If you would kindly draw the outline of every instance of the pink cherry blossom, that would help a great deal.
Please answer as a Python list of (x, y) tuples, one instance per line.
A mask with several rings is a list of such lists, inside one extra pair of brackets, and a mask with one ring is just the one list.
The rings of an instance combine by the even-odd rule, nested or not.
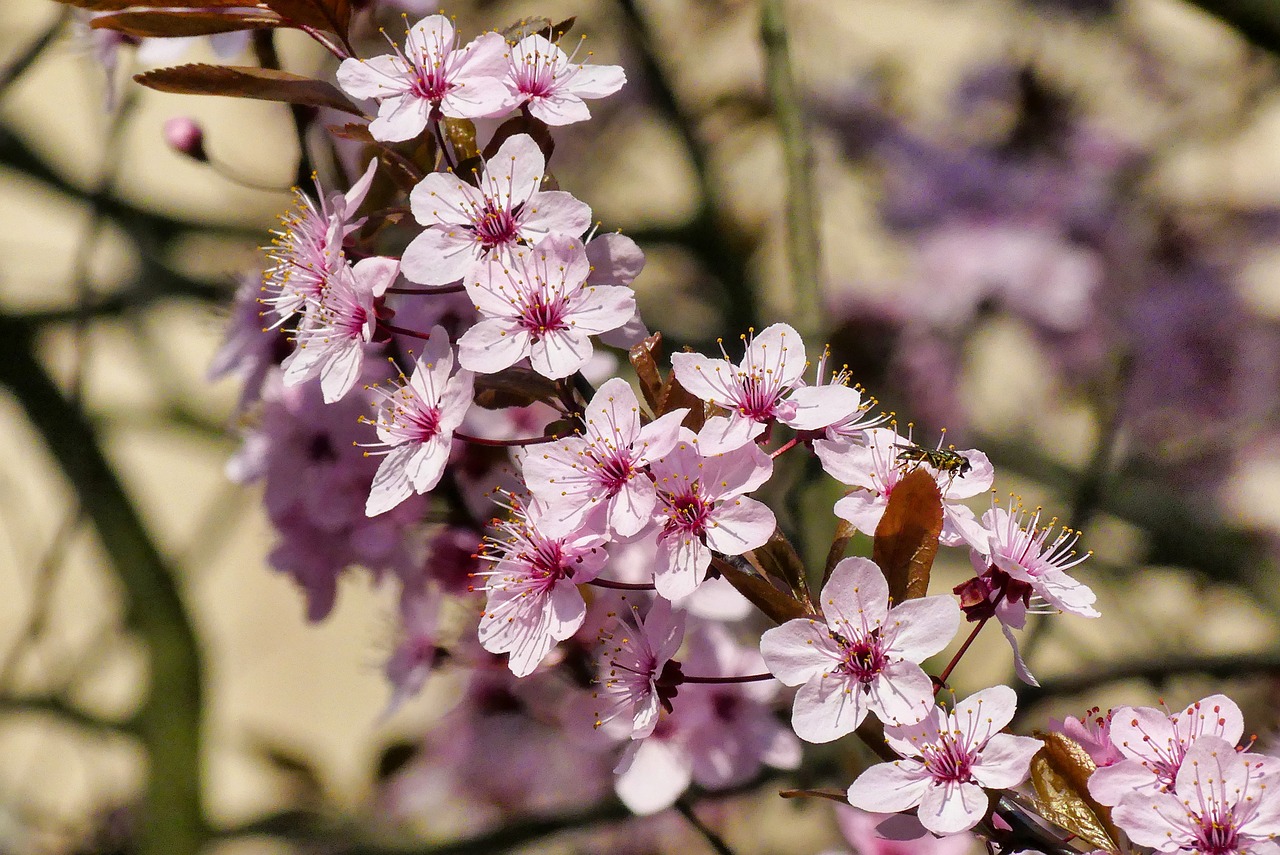
[(1211, 695), (1174, 714), (1150, 707), (1118, 707), (1111, 714), (1111, 741), (1122, 757), (1120, 761), (1099, 769), (1089, 778), (1089, 792), (1103, 805), (1117, 805), (1126, 794), (1136, 792), (1147, 794), (1170, 790), (1174, 785), (1185, 757), (1192, 746), (1203, 737), (1209, 736), (1229, 742), (1233, 747), (1240, 739), (1244, 730), (1243, 716), (1238, 706), (1226, 695)]
[(819, 360), (816, 372), (818, 386), (843, 387), (849, 388), (857, 395), (855, 409), (846, 416), (826, 426), (824, 433), (825, 439), (831, 443), (842, 443), (846, 447), (865, 444), (865, 431), (893, 419), (891, 413), (873, 412), (878, 400), (869, 397), (864, 400), (862, 387), (852, 383), (852, 375), (847, 366), (843, 367), (827, 376), (827, 364), (830, 358), (830, 351), (825, 349)]
[(507, 139), (485, 165), (477, 186), (466, 183), (451, 172), (431, 173), (412, 190), (409, 201), (416, 220), (427, 228), (406, 247), (402, 264), (407, 279), (426, 285), (441, 285), (463, 279), (492, 257), (506, 258), (517, 245), (533, 245), (551, 233), (579, 238), (591, 224), (591, 209), (565, 191), (541, 191), (545, 175), (545, 157), (530, 135), (518, 134)]
[[(592, 269), (587, 281), (587, 285), (615, 285), (630, 286), (643, 269), (645, 262), (643, 253), (633, 239), (615, 232), (596, 235), (588, 240), (585, 246), (586, 255)], [(600, 336), (600, 341), (609, 346), (627, 350), (651, 334), (637, 311), (627, 323)]]
[(362, 226), (364, 221), (353, 216), (367, 195), (378, 166), (376, 157), (347, 193), (327, 193), (316, 180), (316, 201), (295, 188), (296, 205), (280, 218), (281, 229), (272, 232), (275, 236), (266, 252), (271, 265), (264, 273), (262, 302), (274, 317), (272, 325), (277, 326), (305, 308), (308, 302), (319, 298), (322, 289), (331, 276), (345, 261), (342, 251), (343, 238)]
[[(915, 464), (904, 465), (898, 454), (908, 442), (892, 428), (871, 428), (864, 431), (865, 445), (854, 445), (845, 440), (816, 440), (814, 450), (828, 474), (855, 489), (833, 506), (835, 514), (849, 522), (859, 531), (873, 535), (887, 506), (894, 487)], [(944, 519), (940, 542), (949, 546), (961, 545), (980, 530), (974, 513), (960, 502), (990, 489), (994, 479), (994, 470), (985, 454), (973, 448), (959, 452), (970, 462), (970, 469), (964, 475), (939, 472), (921, 463), (936, 479), (943, 499)]]
[(1188, 749), (1177, 773), (1172, 791), (1131, 791), (1112, 812), (1113, 821), (1136, 843), (1162, 853), (1191, 852), (1208, 855), (1275, 855), (1280, 849), (1274, 838), (1280, 834), (1280, 799), (1274, 786), (1280, 773), (1280, 760), (1236, 751), (1231, 743), (1216, 736), (1204, 736)]
[[(777, 721), (770, 707), (780, 688), (776, 681), (712, 684), (682, 683), (679, 698), (671, 715), (661, 715), (651, 736), (630, 741), (617, 769), (616, 793), (632, 812), (645, 815), (670, 807), (691, 782), (713, 791), (745, 783), (757, 774), (763, 765), (786, 769), (797, 768), (801, 759), (801, 745), (790, 730)], [(690, 634), (683, 670), (696, 675), (743, 676), (759, 673), (764, 667), (758, 651), (737, 644), (721, 627), (706, 624)]]
[(527, 357), (535, 371), (551, 379), (565, 378), (583, 367), (593, 353), (589, 336), (606, 332), (626, 324), (636, 311), (633, 291), (623, 286), (596, 286), (586, 283), (590, 270), (583, 245), (579, 239), (551, 234), (534, 247), (517, 249), (509, 262), (492, 260), (464, 283), (483, 318), (458, 341), (460, 364), (477, 373), (495, 373)]
[(524, 37), (509, 51), (509, 65), (505, 82), (517, 104), (526, 105), (530, 114), (549, 125), (558, 126), (584, 121), (590, 118), (590, 113), (583, 100), (606, 97), (618, 91), (626, 81), (624, 70), (618, 66), (602, 66), (577, 63), (555, 44), (539, 33)]
[(1016, 707), (1016, 692), (1005, 686), (996, 686), (981, 691), (956, 704), (951, 714), (935, 707), (924, 720), (914, 725), (886, 727), (886, 738), (891, 748), (905, 759), (874, 765), (861, 774), (848, 789), (848, 800), (855, 807), (878, 813), (901, 812), (918, 806), (918, 818), (925, 827), (936, 834), (952, 834), (972, 829), (987, 811), (988, 799), (984, 789), (1007, 789), (1022, 783), (1029, 773), (1031, 759), (1043, 744), (1040, 740), (1000, 733), (1013, 717)]
[(777, 525), (770, 508), (744, 495), (759, 488), (772, 475), (772, 461), (753, 443), (723, 454), (705, 456), (699, 449), (699, 440), (686, 430), (671, 452), (651, 466), (660, 500), (657, 513), (661, 526), (654, 580), (659, 595), (675, 600), (691, 594), (701, 584), (714, 552), (736, 556), (765, 544)]
[(572, 636), (586, 619), (586, 604), (576, 584), (592, 580), (602, 570), (606, 557), (604, 537), (593, 533), (550, 538), (540, 528), (540, 512), (536, 505), (526, 507), (513, 499), (511, 518), (498, 524), (496, 534), (487, 541), (485, 558), (497, 566), (478, 575), (486, 577), (487, 603), (478, 628), (481, 645), (491, 653), (509, 653), (509, 670), (518, 678), (531, 674), (556, 643)]
[(423, 586), (417, 589), (405, 588), (400, 597), (400, 626), (398, 643), (384, 666), (384, 673), (392, 687), (392, 694), (382, 718), (389, 717), (409, 699), (420, 692), (437, 661), (441, 645), (439, 626), (440, 608), (442, 600), (439, 590), (434, 586)]
[(1061, 723), (1050, 718), (1050, 730), (1061, 732), (1079, 744), (1090, 756), (1097, 767), (1109, 766), (1124, 759), (1124, 755), (1114, 743), (1111, 736), (1111, 725), (1113, 710), (1102, 716), (1099, 707), (1092, 707), (1080, 720), (1073, 716), (1065, 716)]
[(471, 405), (473, 390), (473, 375), (464, 369), (453, 374), (453, 352), (446, 332), (442, 326), (434, 326), (422, 352), (415, 360), (412, 375), (406, 379), (402, 374), (398, 384), (389, 389), (377, 385), (370, 388), (383, 399), (375, 422), (379, 442), (373, 446), (384, 446), (383, 457), (366, 502), (366, 514), (371, 517), (386, 512), (415, 493), (422, 494), (434, 489), (442, 475), (451, 451), (453, 432), (461, 423)]
[(600, 688), (593, 694), (600, 704), (596, 722), (597, 727), (622, 716), (631, 718), (631, 739), (641, 739), (652, 734), (664, 707), (671, 713), (671, 698), (675, 692), (675, 685), (665, 686), (660, 682), (668, 665), (683, 642), (685, 626), (685, 613), (673, 610), (669, 601), (659, 597), (654, 600), (642, 623), (635, 606), (629, 607), (634, 622), (615, 619), (614, 630), (603, 636), (606, 646)]
[(296, 385), (315, 377), (319, 378), (325, 402), (332, 403), (344, 397), (356, 383), (363, 364), (365, 344), (371, 343), (376, 326), (374, 302), (397, 278), (398, 264), (393, 258), (372, 257), (348, 266), (343, 259), (325, 281), (317, 297), (309, 299), (298, 327), (294, 332), (296, 348), (283, 363), (285, 385)]
[(404, 50), (392, 45), (394, 53), (366, 59), (344, 59), (337, 72), (337, 81), (345, 92), (355, 98), (379, 100), (378, 116), (368, 126), (375, 139), (391, 142), (413, 139), (440, 115), (456, 118), (475, 118), (500, 114), (512, 107), (511, 98), (501, 78), (507, 73), (506, 44), (500, 33), (486, 33), (459, 49), (454, 26), (445, 15), (431, 15), (407, 29)]
[(740, 364), (734, 365), (725, 354), (723, 359), (714, 359), (695, 353), (672, 354), (672, 369), (682, 386), (698, 398), (729, 410), (729, 415), (710, 418), (699, 436), (705, 453), (716, 453), (737, 448), (759, 437), (770, 423), (776, 421), (798, 430), (817, 430), (847, 418), (859, 408), (862, 399), (856, 391), (843, 386), (803, 386), (800, 381), (807, 363), (803, 340), (791, 326), (779, 323), (769, 326), (758, 335), (743, 338), (747, 348)]
[(1084, 562), (1092, 553), (1077, 554), (1074, 548), (1080, 534), (1064, 527), (1053, 541), (1048, 542), (1055, 526), (1053, 522), (1041, 527), (1039, 508), (1029, 517), (1017, 509), (1013, 513), (1003, 508), (995, 507), (983, 514), (982, 523), (987, 537), (971, 544), (985, 562), (1001, 570), (1011, 578), (1029, 584), (1035, 593), (1057, 609), (1084, 617), (1099, 617), (1099, 613), (1093, 607), (1096, 597), (1088, 587), (1068, 576), (1065, 572)]
[(547, 506), (548, 531), (565, 530), (581, 524), (585, 516), (598, 508), (606, 528), (622, 537), (634, 536), (651, 521), (658, 494), (647, 470), (648, 464), (670, 452), (679, 438), (680, 424), (688, 410), (678, 409), (642, 427), (638, 399), (628, 382), (616, 377), (603, 384), (585, 410), (585, 434), (529, 451), (524, 460), (524, 474), (530, 491)]
[(888, 585), (880, 568), (867, 558), (846, 558), (837, 565), (819, 597), (826, 624), (810, 618), (795, 619), (764, 633), (759, 646), (770, 671), (787, 686), (800, 686), (794, 701), (792, 725), (799, 738), (816, 743), (830, 742), (855, 730), (870, 711), (887, 724), (912, 724), (921, 721), (933, 707), (934, 686), (918, 663), (942, 650), (953, 639), (962, 615), (952, 596), (938, 596), (909, 600), (890, 609)]

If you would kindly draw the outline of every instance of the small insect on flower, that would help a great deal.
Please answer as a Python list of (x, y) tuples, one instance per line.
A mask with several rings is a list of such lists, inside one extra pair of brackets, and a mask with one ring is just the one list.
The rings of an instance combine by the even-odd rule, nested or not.
[(908, 445), (894, 444), (893, 448), (898, 449), (897, 458), (900, 468), (906, 469), (912, 464), (926, 464), (939, 471), (962, 477), (973, 469), (969, 459), (956, 451), (953, 446), (933, 448), (927, 448), (913, 443)]

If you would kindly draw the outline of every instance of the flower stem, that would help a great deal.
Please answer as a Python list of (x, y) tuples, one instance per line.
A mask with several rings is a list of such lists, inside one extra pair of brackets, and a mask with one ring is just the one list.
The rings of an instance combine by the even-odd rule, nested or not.
[(776, 459), (789, 450), (797, 445), (799, 438), (793, 437), (769, 455), (771, 459)]
[(786, 799), (811, 797), (816, 798), (822, 798), (843, 804), (847, 804), (847, 797), (845, 793), (836, 793), (823, 790), (801, 789), (792, 789), (779, 791), (779, 797)]
[[(492, 447), (520, 447), (551, 442), (566, 438), (558, 435), (510, 439), (497, 439), (478, 437), (455, 431), (452, 437), (462, 441), (478, 445)], [(646, 589), (652, 589), (651, 585)]]
[(770, 673), (761, 673), (749, 675), (711, 677), (713, 676), (698, 676), (682, 675), (681, 683), (715, 684), (730, 684), (758, 682), (774, 679), (774, 675)]
[(384, 293), (419, 295), (444, 294), (464, 292), (465, 286), (461, 283), (426, 288), (404, 287), (388, 287)]
[(454, 154), (449, 146), (443, 130), (443, 121), (437, 118), (433, 125), (437, 142), (443, 158), (451, 171), (456, 170), (457, 164)]
[(430, 340), (430, 334), (420, 332), (379, 320), (378, 325), (382, 328), (391, 332), (424, 340)]
[(719, 855), (734, 855), (733, 851), (720, 836), (698, 818), (690, 805), (684, 799), (678, 799), (674, 807), (706, 841), (711, 848)]
[(608, 589), (634, 591), (651, 591), (656, 589), (653, 583), (628, 583), (599, 579), (593, 579), (586, 583), (594, 586)]
[(937, 679), (938, 686), (937, 691), (941, 691), (953, 670), (975, 640), (977, 636), (990, 618), (988, 617), (980, 620), (974, 628), (968, 637)]

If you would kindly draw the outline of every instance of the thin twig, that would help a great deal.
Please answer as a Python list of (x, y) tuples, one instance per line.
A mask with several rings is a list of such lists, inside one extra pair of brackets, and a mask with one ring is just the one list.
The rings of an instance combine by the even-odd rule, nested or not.
[(64, 7), (61, 11), (44, 31), (39, 35), (16, 57), (0, 73), (0, 95), (4, 94), (12, 84), (24, 74), (43, 54), (46, 49), (52, 44), (71, 17), (72, 11), (70, 7)]
[(733, 851), (721, 837), (697, 817), (691, 805), (679, 798), (673, 806), (705, 840), (718, 855), (734, 855)]
[(779, 131), (787, 181), (786, 212), (793, 305), (792, 320), (803, 337), (821, 333), (820, 249), (816, 222), (816, 200), (813, 184), (813, 153), (801, 110), (801, 104), (793, 74), (783, 0), (762, 0), (761, 37), (764, 46), (766, 81)]

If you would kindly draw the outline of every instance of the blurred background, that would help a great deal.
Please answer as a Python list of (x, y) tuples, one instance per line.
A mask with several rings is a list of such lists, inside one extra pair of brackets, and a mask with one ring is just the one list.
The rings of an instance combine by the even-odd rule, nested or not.
[[(929, 445), (946, 426), (948, 442), (989, 452), (998, 487), (1082, 530), (1093, 558), (1078, 574), (1100, 594), (1100, 621), (1062, 618), (1033, 626), (1024, 651), (1043, 686), (1023, 691), (1021, 729), (1096, 705), (1190, 701), (1217, 690), (1237, 698), (1262, 751), (1280, 749), (1280, 583), (1280, 77), (1280, 3), (1165, 0), (792, 0), (786, 17), (812, 152), (823, 293), (798, 297), (788, 285), (783, 154), (766, 90), (758, 3), (741, 0), (450, 3), (464, 34), (527, 17), (576, 18), (596, 61), (624, 65), (629, 85), (557, 139), (555, 176), (604, 222), (641, 242), (649, 263), (635, 287), (648, 327), (696, 348), (816, 307), (835, 358)], [(270, 230), (289, 205), (299, 155), (288, 108), (256, 101), (165, 95), (131, 84), (131, 73), (183, 61), (253, 63), (242, 42), (113, 45), (52, 0), (5, 0), (0, 6), (0, 490), (0, 853), (133, 852), (140, 802), (198, 791), (200, 839), (215, 852), (685, 852), (705, 845), (675, 816), (628, 826), (608, 796), (607, 769), (574, 809), (511, 787), (459, 795), (429, 765), (458, 686), (439, 679), (388, 718), (383, 664), (396, 642), (396, 598), (366, 572), (344, 574), (332, 615), (312, 624), (294, 581), (267, 566), (274, 538), (256, 487), (231, 483), (224, 471), (237, 446), (236, 383), (207, 379), (239, 279), (260, 269)], [(828, 805), (778, 800), (775, 785), (707, 803), (704, 815), (741, 854), (846, 851)], [(784, 514), (812, 557), (824, 556), (835, 525), (830, 484)], [(1011, 679), (1006, 643), (991, 630), (957, 676), (960, 691)], [(284, 68), (323, 77), (333, 60), (296, 32), (277, 37)], [(164, 123), (177, 115), (195, 120), (212, 163), (200, 163), (165, 144)], [(344, 150), (315, 157), (326, 186), (345, 186)], [(964, 578), (968, 562), (947, 555), (936, 573), (939, 592)], [(363, 23), (360, 42), (377, 45), (373, 25)]]

